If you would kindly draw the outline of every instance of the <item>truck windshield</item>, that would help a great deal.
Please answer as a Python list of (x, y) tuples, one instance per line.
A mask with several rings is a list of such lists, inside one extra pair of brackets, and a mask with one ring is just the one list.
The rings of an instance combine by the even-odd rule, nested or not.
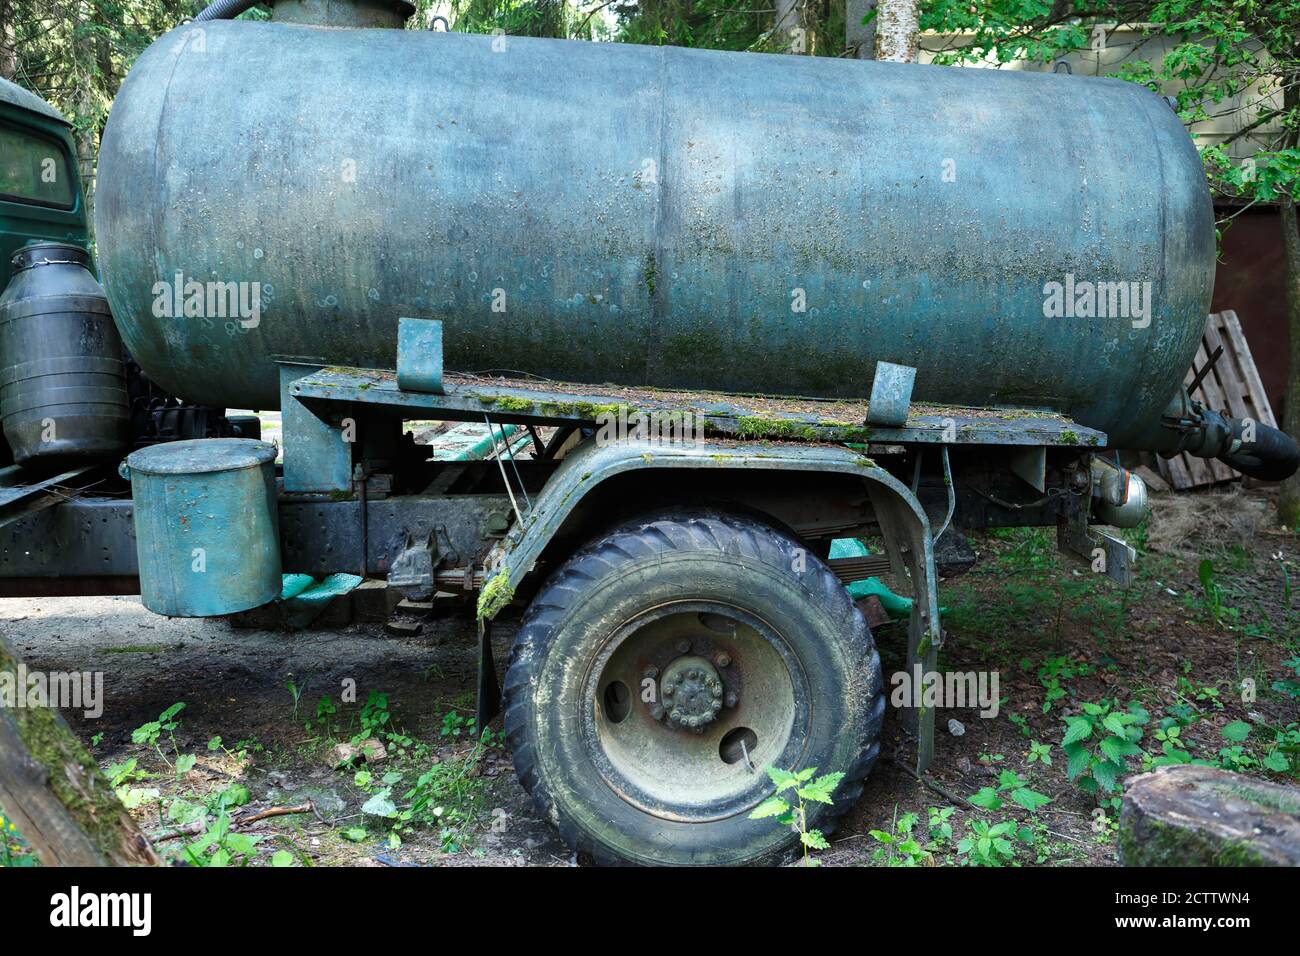
[(0, 199), (65, 209), (71, 209), (75, 203), (75, 186), (65, 149), (59, 141), (11, 125), (0, 123)]

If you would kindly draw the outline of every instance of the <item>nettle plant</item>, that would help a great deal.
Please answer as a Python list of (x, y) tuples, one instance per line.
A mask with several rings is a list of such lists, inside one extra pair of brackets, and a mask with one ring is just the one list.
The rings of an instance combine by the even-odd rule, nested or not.
[[(770, 766), (766, 771), (776, 787), (775, 793), (751, 812), (750, 819), (774, 818), (779, 825), (792, 827), (799, 833), (803, 851), (803, 865), (816, 867), (821, 862), (810, 857), (809, 850), (828, 850), (829, 845), (821, 831), (807, 827), (807, 803), (814, 802), (828, 805), (832, 803), (832, 794), (845, 775), (841, 771), (814, 778), (817, 768), (807, 768), (795, 773)], [(791, 790), (794, 804), (780, 795)]]
[(1069, 776), (1080, 790), (1097, 796), (1100, 802), (1118, 806), (1118, 796), (1122, 789), (1120, 779), (1127, 771), (1127, 758), (1145, 755), (1140, 743), (1150, 714), (1137, 704), (1131, 704), (1127, 710), (1121, 710), (1108, 700), (1080, 703), (1082, 714), (1065, 718), (1066, 729), (1060, 745), (1067, 758)]

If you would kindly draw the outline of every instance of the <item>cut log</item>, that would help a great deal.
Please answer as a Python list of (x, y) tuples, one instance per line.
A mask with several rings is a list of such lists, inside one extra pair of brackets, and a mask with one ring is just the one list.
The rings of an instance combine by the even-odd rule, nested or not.
[[(0, 706), (0, 807), (45, 866), (94, 866), (159, 865), (160, 859), (116, 795), (93, 758), (80, 743), (57, 710), (51, 706)], [(17, 687), (18, 660), (5, 643), (0, 639), (0, 672), (16, 693), (26, 694), (26, 688)]]
[(1123, 800), (1119, 828), (1119, 857), (1124, 866), (1300, 866), (1300, 788), (1283, 786), (1208, 767), (1184, 765), (1161, 768), (1129, 779)]

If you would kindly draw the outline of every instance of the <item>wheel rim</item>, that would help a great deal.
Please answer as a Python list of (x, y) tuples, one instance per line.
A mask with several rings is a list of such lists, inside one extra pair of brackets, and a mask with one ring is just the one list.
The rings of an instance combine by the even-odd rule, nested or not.
[(607, 784), (622, 799), (655, 816), (675, 821), (700, 822), (725, 818), (750, 809), (771, 792), (765, 766), (797, 767), (808, 738), (810, 716), (808, 679), (788, 643), (774, 627), (740, 607), (716, 601), (672, 602), (641, 612), (611, 633), (602, 645), (584, 680), (582, 737), (589, 756)]

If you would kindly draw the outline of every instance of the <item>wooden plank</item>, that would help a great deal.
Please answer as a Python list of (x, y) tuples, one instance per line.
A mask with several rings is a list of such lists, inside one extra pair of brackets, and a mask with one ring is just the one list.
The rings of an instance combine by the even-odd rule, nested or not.
[(1277, 427), (1277, 422), (1252, 356), (1238, 317), (1234, 311), (1225, 310), (1222, 314), (1223, 328), (1227, 340), (1232, 346), (1236, 357), (1237, 371), (1250, 395), (1258, 421), (1273, 427)]
[(1214, 375), (1226, 400), (1226, 407), (1235, 417), (1247, 417), (1250, 413), (1245, 392), (1238, 369), (1238, 362), (1235, 349), (1230, 349), (1220, 330), (1222, 319), (1221, 314), (1214, 314), (1207, 325), (1204, 340), (1206, 348), (1212, 353), (1222, 346), (1224, 351)]
[[(1192, 397), (1211, 409), (1276, 427), (1276, 422), (1236, 313), (1226, 310), (1209, 316), (1195, 360), (1183, 381), (1188, 386), (1217, 349), (1223, 347), (1223, 352), (1213, 369), (1205, 376)], [(1238, 474), (1223, 462), (1182, 454), (1173, 459), (1159, 461), (1160, 473), (1177, 491), (1240, 479)]]
[(1176, 490), (1185, 490), (1192, 487), (1192, 481), (1186, 466), (1183, 454), (1169, 459), (1157, 458), (1157, 467), (1162, 477)]

